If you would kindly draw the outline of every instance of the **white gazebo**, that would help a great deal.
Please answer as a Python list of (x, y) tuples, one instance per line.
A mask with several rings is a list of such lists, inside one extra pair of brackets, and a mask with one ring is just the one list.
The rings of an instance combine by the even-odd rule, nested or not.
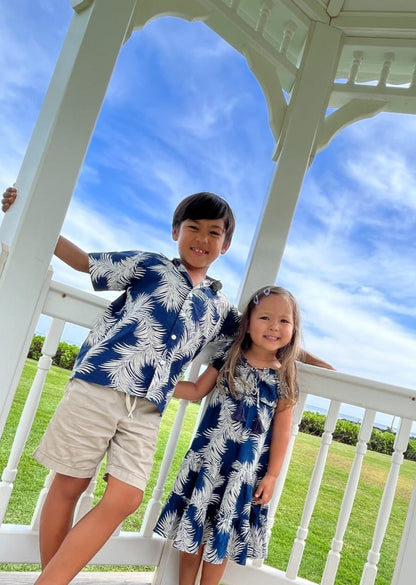
[[(51, 280), (50, 261), (119, 52), (131, 34), (138, 34), (148, 21), (166, 14), (190, 20), (201, 20), (244, 56), (263, 90), (268, 105), (270, 124), (275, 140), (275, 172), (256, 233), (241, 290), (241, 300), (262, 283), (276, 277), (305, 173), (317, 152), (326, 147), (332, 138), (348, 124), (384, 112), (416, 114), (416, 6), (414, 0), (72, 0), (73, 18), (17, 180), (20, 197), (1, 223), (0, 290), (1, 323), (0, 380), (0, 435), (4, 427), (38, 318), (42, 313), (53, 318), (36, 379), (31, 390), (0, 487), (0, 520), (4, 518), (24, 443), (34, 417), (40, 392), (66, 321), (89, 327), (105, 304), (102, 300)], [(373, 540), (361, 578), (361, 585), (371, 585), (376, 579), (381, 546), (386, 532), (398, 474), (416, 412), (416, 387), (415, 391), (303, 366), (301, 373), (303, 390), (293, 428), (294, 441), (307, 393), (331, 399), (324, 436), (288, 567), (280, 571), (259, 563), (243, 568), (229, 565), (224, 581), (228, 584), (259, 582), (263, 584), (313, 583), (297, 577), (310, 521), (325, 466), (325, 459), (342, 401), (365, 409), (354, 461), (321, 584), (330, 585), (334, 582), (363, 459), (377, 410), (398, 417), (400, 424)], [(160, 497), (186, 404), (181, 407), (155, 493), (140, 534), (127, 535), (121, 530), (96, 557), (99, 563), (155, 565), (154, 584), (174, 584), (176, 557), (166, 542), (152, 536), (152, 524), (160, 508)], [(42, 493), (30, 527), (3, 524), (0, 530), (0, 562), (38, 562), (37, 527)], [(410, 585), (416, 572), (416, 488), (412, 497), (392, 582), (396, 585)], [(290, 460), (290, 452), (271, 508), (276, 509)], [(91, 501), (87, 493), (83, 510)]]

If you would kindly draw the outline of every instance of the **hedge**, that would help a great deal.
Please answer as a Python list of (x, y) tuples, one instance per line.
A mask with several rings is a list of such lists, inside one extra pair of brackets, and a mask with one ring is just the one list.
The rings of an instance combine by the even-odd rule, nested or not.
[[(367, 446), (369, 450), (389, 455), (393, 453), (394, 448), (395, 434), (389, 431), (385, 431), (375, 428), (373, 428), (370, 440)], [(350, 445), (356, 445), (360, 428), (360, 424), (342, 419), (338, 419), (333, 435), (333, 440)], [(304, 411), (299, 430), (306, 433), (319, 436), (323, 435), (326, 416), (318, 413)], [(416, 439), (409, 439), (408, 447), (404, 454), (405, 459), (416, 461)]]
[[(79, 346), (69, 344), (65, 342), (60, 342), (56, 354), (52, 359), (52, 363), (57, 366), (66, 369), (72, 370), (76, 358), (79, 352)], [(42, 354), (42, 348), (45, 338), (44, 336), (39, 335), (35, 335), (32, 340), (30, 348), (27, 356), (38, 361)]]

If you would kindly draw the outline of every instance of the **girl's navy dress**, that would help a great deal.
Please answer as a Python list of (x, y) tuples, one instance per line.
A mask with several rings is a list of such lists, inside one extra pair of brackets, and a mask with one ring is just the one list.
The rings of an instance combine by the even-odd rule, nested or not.
[(196, 554), (200, 546), (204, 545), (204, 560), (211, 563), (220, 563), (226, 558), (245, 565), (247, 558), (264, 558), (267, 553), (267, 505), (259, 505), (254, 502), (255, 489), (266, 473), (268, 465), (273, 418), (278, 399), (284, 397), (280, 389), (277, 370), (267, 369), (261, 370), (254, 367), (244, 360), (237, 368), (235, 383), (238, 399), (232, 395), (223, 381), (211, 392), (208, 405), (195, 436), (182, 464), (172, 491), (167, 500), (155, 528), (156, 533), (173, 541), (173, 546), (183, 551)]

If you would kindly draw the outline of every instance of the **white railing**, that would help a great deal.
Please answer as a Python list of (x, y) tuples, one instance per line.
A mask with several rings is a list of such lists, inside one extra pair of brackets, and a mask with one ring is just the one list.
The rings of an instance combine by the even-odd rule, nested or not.
[[(311, 395), (327, 399), (329, 403), (325, 426), (305, 497), (302, 514), (296, 533), (287, 566), (281, 569), (272, 568), (261, 562), (254, 562), (245, 567), (229, 564), (224, 579), (226, 585), (247, 585), (255, 579), (263, 585), (300, 584), (316, 584), (298, 576), (308, 542), (308, 533), (319, 495), (325, 483), (324, 478), (330, 446), (342, 403), (360, 407), (363, 411), (358, 440), (339, 509), (334, 509), (333, 514), (337, 521), (320, 580), (321, 585), (331, 585), (335, 583), (350, 518), (356, 498), (364, 459), (377, 412), (386, 413), (398, 421), (398, 428), (388, 476), (385, 482), (371, 545), (366, 552), (367, 562), (363, 563), (361, 575), (357, 575), (357, 585), (371, 585), (376, 582), (383, 541), (387, 532), (401, 466), (413, 423), (416, 419), (416, 391), (397, 387), (300, 364), (300, 400), (295, 410), (290, 444), (284, 466), (270, 507), (269, 530), (271, 535), (275, 515), (284, 490), (303, 410), (307, 399)], [(90, 328), (108, 302), (98, 297), (52, 281), (42, 312), (52, 318), (50, 329), (43, 346), (42, 355), (17, 428), (7, 464), (2, 473), (0, 488), (0, 522), (2, 522), (8, 506), (21, 457), (34, 419), (45, 380), (60, 340), (65, 323), (71, 323)], [(180, 401), (178, 412), (167, 443), (157, 482), (145, 513), (140, 532), (117, 531), (92, 561), (99, 564), (156, 566), (153, 585), (170, 585), (175, 583), (177, 553), (162, 539), (153, 535), (152, 529), (160, 511), (164, 486), (181, 431), (187, 405), (186, 401)], [(0, 563), (37, 563), (39, 558), (37, 539), (40, 511), (51, 480), (49, 474), (41, 491), (30, 525), (17, 525), (3, 524), (0, 528)], [(403, 542), (400, 554), (400, 571), (396, 570), (395, 585), (409, 585), (413, 578), (406, 568), (406, 542)], [(95, 479), (80, 501), (76, 518), (82, 517), (92, 506)], [(415, 496), (413, 496), (405, 529), (406, 535), (416, 531)], [(201, 364), (196, 362), (190, 370), (190, 377), (196, 376)]]

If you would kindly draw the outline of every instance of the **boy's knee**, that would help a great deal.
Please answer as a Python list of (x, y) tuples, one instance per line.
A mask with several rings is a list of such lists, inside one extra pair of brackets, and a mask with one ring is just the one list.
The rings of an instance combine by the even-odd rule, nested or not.
[(92, 478), (78, 478), (57, 473), (54, 478), (51, 487), (50, 492), (53, 491), (59, 492), (60, 495), (66, 498), (71, 499), (79, 497), (87, 488)]
[(103, 498), (103, 503), (110, 506), (114, 509), (117, 509), (122, 516), (127, 516), (137, 510), (141, 503), (143, 498), (143, 491), (136, 487), (132, 486), (109, 475), (108, 482)]

